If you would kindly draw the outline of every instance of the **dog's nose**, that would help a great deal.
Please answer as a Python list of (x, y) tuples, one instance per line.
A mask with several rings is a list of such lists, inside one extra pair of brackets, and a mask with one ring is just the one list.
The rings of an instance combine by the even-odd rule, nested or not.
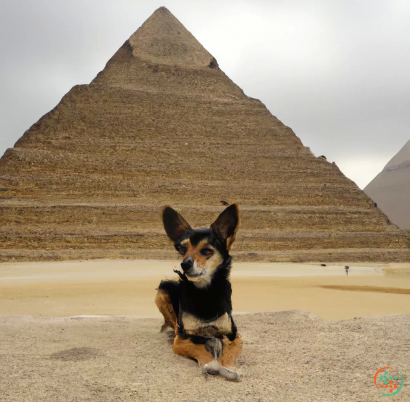
[(193, 264), (193, 259), (190, 257), (186, 258), (181, 264), (181, 266), (184, 272), (192, 268)]

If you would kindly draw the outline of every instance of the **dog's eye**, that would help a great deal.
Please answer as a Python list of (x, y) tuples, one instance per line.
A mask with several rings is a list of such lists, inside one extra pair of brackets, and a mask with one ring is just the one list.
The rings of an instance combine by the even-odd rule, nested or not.
[(178, 250), (178, 251), (181, 255), (185, 255), (187, 250), (186, 247), (180, 246), (179, 246), (177, 250)]
[(200, 250), (201, 254), (207, 257), (211, 257), (213, 255), (214, 251), (211, 249), (209, 248), (205, 248)]

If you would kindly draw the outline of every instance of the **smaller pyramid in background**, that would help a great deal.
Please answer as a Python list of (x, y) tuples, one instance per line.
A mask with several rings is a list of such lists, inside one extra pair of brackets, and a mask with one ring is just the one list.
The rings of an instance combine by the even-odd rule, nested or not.
[(388, 216), (391, 221), (403, 229), (410, 229), (410, 139), (401, 149), (387, 164), (384, 168), (367, 186), (363, 191), (376, 202), (379, 208)]

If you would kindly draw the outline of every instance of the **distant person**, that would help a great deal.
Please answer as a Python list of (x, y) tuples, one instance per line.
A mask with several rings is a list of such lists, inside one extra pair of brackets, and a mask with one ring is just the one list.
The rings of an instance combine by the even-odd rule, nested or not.
[(348, 275), (349, 270), (349, 266), (345, 266), (346, 275)]

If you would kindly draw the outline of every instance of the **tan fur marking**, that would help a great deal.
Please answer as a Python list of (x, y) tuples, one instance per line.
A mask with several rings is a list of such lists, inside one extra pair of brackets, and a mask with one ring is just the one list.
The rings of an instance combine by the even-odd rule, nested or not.
[[(186, 257), (193, 257), (198, 253), (199, 253), (202, 248), (204, 248), (204, 246), (208, 244), (208, 241), (206, 240), (202, 240), (202, 241), (198, 243), (194, 248), (190, 242), (187, 250)], [(207, 259), (203, 256), (201, 254), (201, 257), (204, 257), (205, 261)], [(187, 239), (188, 241), (190, 240), (188, 239)]]
[(211, 354), (206, 350), (204, 345), (194, 344), (188, 339), (181, 339), (181, 337), (177, 335), (174, 341), (174, 345), (173, 349), (175, 354), (189, 357), (193, 358), (202, 366), (214, 360)]
[(167, 326), (172, 327), (176, 332), (177, 328), (177, 318), (171, 302), (168, 293), (161, 290), (158, 290), (155, 300), (156, 305), (164, 317), (164, 321), (163, 329)]
[(237, 356), (239, 355), (242, 349), (243, 343), (238, 333), (237, 336), (233, 341), (229, 341), (229, 339), (225, 338), (223, 340), (222, 366), (229, 367), (233, 367), (235, 364)]
[[(204, 345), (194, 344), (188, 339), (183, 339), (177, 335), (174, 341), (174, 345), (173, 349), (175, 354), (176, 354), (193, 358), (202, 366), (209, 363), (214, 360), (211, 354), (206, 350)], [(236, 359), (242, 349), (242, 341), (238, 334), (238, 336), (234, 341), (230, 341), (226, 338), (223, 339), (222, 366), (231, 367), (235, 365)]]

